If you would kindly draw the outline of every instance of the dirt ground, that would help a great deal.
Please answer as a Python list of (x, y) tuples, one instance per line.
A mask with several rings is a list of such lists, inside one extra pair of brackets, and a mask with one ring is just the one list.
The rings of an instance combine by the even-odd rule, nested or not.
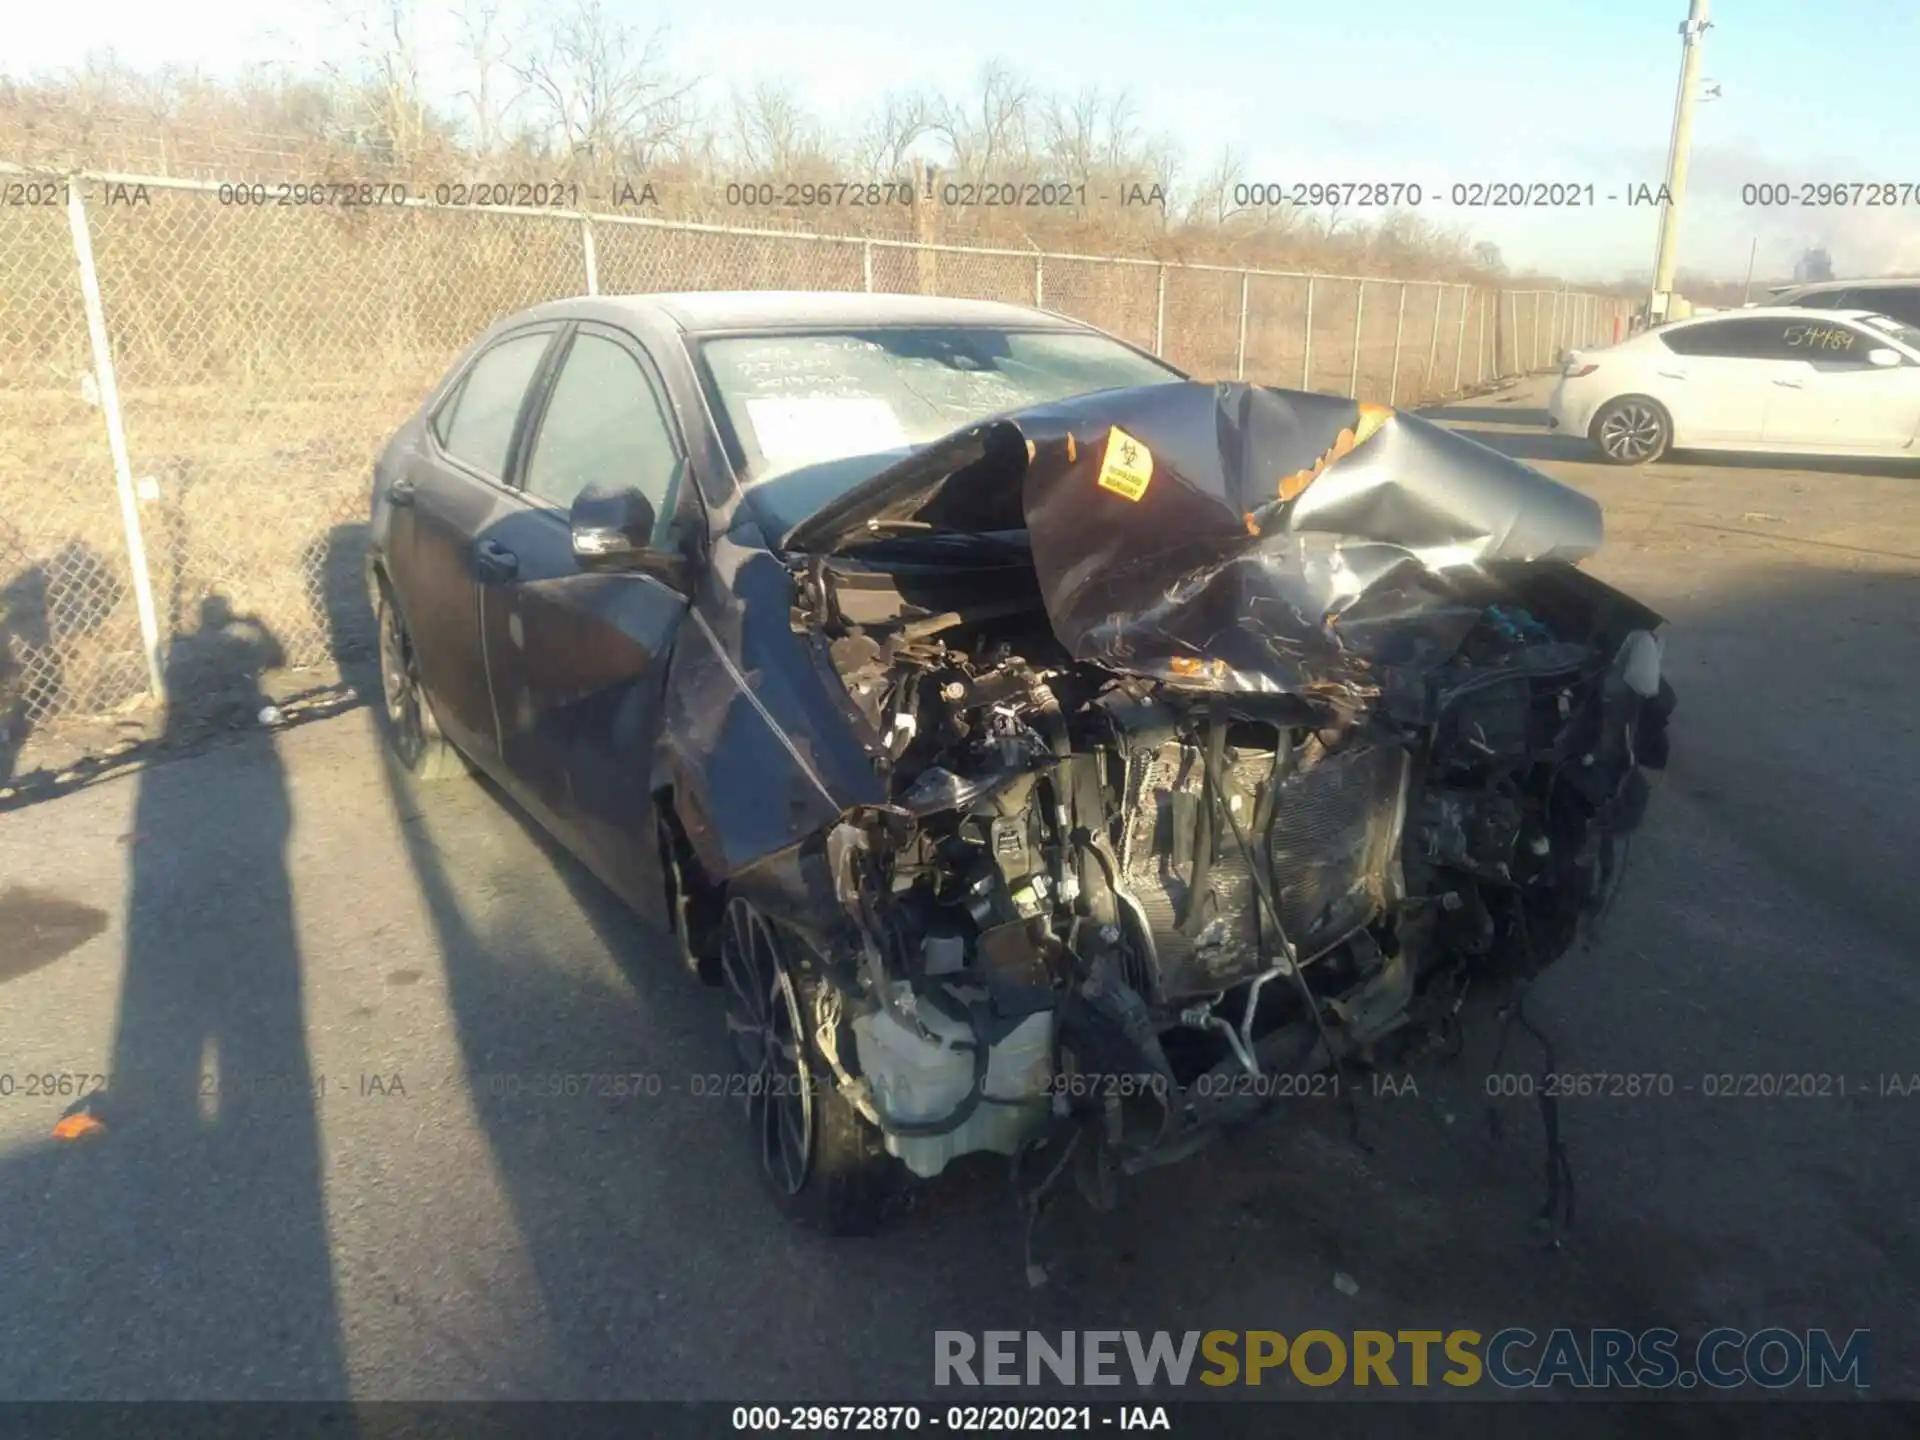
[[(1181, 1166), (1127, 1182), (1112, 1213), (1066, 1203), (1041, 1236), (1053, 1278), (1030, 1290), (1010, 1194), (992, 1167), (945, 1182), (877, 1240), (829, 1242), (784, 1226), (762, 1198), (739, 1116), (701, 1081), (728, 1067), (717, 998), (667, 964), (655, 938), (486, 786), (465, 780), (416, 792), (391, 777), (367, 708), (210, 744), (197, 753), (0, 815), (0, 1397), (929, 1399), (935, 1330), (1656, 1327), (1872, 1329), (1874, 1391), (1920, 1397), (1920, 1261), (1912, 1198), (1920, 1189), (1920, 751), (1920, 466), (1781, 468), (1755, 461), (1694, 461), (1615, 471), (1542, 429), (1543, 381), (1450, 408), (1441, 418), (1594, 494), (1607, 507), (1608, 541), (1594, 568), (1669, 616), (1675, 750), (1603, 942), (1549, 971), (1528, 1005), (1568, 1071), (1670, 1075), (1671, 1094), (1564, 1103), (1579, 1210), (1565, 1245), (1549, 1249), (1531, 1222), (1543, 1190), (1536, 1112), (1506, 1100), (1498, 1139), (1485, 1123), (1484, 1052), (1417, 1074), (1419, 1094), (1361, 1100), (1359, 1146), (1337, 1108), (1297, 1105)], [(71, 1097), (30, 1078), (110, 1074), (105, 1132), (74, 1143), (50, 1138)], [(628, 1099), (536, 1098), (524, 1077), (553, 1073), (657, 1076)], [(1709, 1097), (1715, 1076), (1823, 1076), (1818, 1097)], [(1643, 1434), (1685, 1425), (1666, 1414), (1565, 1432)], [(1475, 1433), (1449, 1406), (1434, 1433)]]

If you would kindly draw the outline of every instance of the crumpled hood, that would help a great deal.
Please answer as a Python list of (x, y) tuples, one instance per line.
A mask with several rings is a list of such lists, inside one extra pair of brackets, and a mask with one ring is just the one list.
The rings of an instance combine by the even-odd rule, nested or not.
[(1497, 591), (1487, 576), (1514, 563), (1571, 562), (1597, 551), (1604, 531), (1598, 503), (1518, 462), (1413, 415), (1345, 399), (1238, 383), (1180, 383), (1104, 392), (1018, 412), (956, 433), (915, 453), (795, 528), (782, 547), (827, 552), (867, 535), (874, 520), (919, 520), (959, 531), (1027, 529), (1038, 583), (1056, 635), (1075, 658), (1200, 689), (1301, 694), (1371, 685), (1385, 666), (1424, 668), (1451, 655)]

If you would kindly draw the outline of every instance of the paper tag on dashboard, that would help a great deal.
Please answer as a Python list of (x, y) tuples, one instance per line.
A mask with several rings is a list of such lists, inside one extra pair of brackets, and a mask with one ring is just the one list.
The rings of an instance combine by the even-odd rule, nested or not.
[(750, 398), (745, 404), (760, 451), (771, 463), (784, 467), (904, 448), (912, 444), (896, 413), (884, 399), (821, 396), (789, 397)]
[(1147, 490), (1153, 471), (1153, 457), (1147, 446), (1115, 426), (1110, 429), (1105, 454), (1097, 479), (1098, 485), (1132, 502), (1138, 502)]

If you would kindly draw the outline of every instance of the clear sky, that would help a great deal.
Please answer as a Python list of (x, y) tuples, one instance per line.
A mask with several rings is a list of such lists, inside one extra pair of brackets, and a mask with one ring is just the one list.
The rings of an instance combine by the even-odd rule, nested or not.
[[(692, 0), (685, 6), (606, 0), (607, 9), (643, 30), (665, 23), (668, 59), (713, 99), (762, 77), (787, 78), (830, 121), (849, 121), (888, 90), (923, 84), (962, 90), (989, 60), (1003, 60), (1046, 88), (1069, 93), (1093, 81), (1132, 93), (1145, 128), (1172, 136), (1199, 170), (1229, 144), (1244, 160), (1247, 179), (1412, 181), (1442, 195), (1419, 213), (1498, 244), (1515, 267), (1534, 265), (1580, 280), (1651, 268), (1657, 210), (1625, 206), (1627, 187), (1661, 181), (1678, 69), (1684, 0), (1219, 0), (1185, 7), (1139, 0), (961, 0), (943, 5), (842, 0)], [(1784, 273), (1805, 246), (1827, 244), (1840, 274), (1920, 268), (1920, 195), (1895, 210), (1743, 207), (1743, 183), (1899, 181), (1920, 192), (1920, 0), (1718, 0), (1701, 71), (1722, 93), (1697, 109), (1693, 175), (1681, 253), (1683, 267), (1739, 277), (1757, 236), (1760, 274)], [(328, 0), (286, 0), (274, 7), (233, 0), (99, 0), (73, 7), (18, 1), (0, 44), (0, 65), (16, 73), (65, 67), (108, 45), (130, 65), (190, 64), (218, 74), (250, 61), (295, 63), (319, 53), (328, 31)], [(1444, 198), (1455, 180), (1594, 183), (1599, 209), (1552, 212), (1459, 211)], [(453, 64), (449, 1), (419, 0), (422, 49)]]

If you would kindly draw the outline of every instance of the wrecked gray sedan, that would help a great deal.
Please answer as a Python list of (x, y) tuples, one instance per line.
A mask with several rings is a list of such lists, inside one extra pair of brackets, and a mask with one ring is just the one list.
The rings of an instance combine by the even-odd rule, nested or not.
[[(1072, 1161), (1096, 1197), (1113, 1176), (1182, 1157), (1277, 1094), (1443, 1033), (1468, 993), (1522, 982), (1563, 954), (1611, 898), (1667, 742), (1660, 617), (1578, 568), (1602, 540), (1598, 506), (1526, 467), (1408, 414), (1251, 384), (1196, 384), (1107, 335), (1012, 307), (885, 297), (689, 296), (567, 302), (518, 317), (481, 343), (380, 461), (370, 577), (382, 615), (389, 711), (403, 758), (426, 770), (443, 749), (488, 772), (633, 905), (668, 917), (689, 966), (723, 987), (761, 1167), (782, 1207), (837, 1232), (870, 1229), (900, 1185), (975, 1151), (1008, 1155), (1031, 1210)], [(638, 369), (665, 438), (654, 453), (607, 436), (624, 373), (607, 350), (579, 397), (565, 394), (584, 336), (602, 336)], [(484, 477), (454, 455), (478, 365), (530, 335), (514, 362), (523, 390), (481, 415), (500, 468)], [(423, 563), (425, 514), (474, 565), (476, 602), (446, 593), (459, 567)], [(444, 653), (470, 622), (477, 666)], [(609, 459), (658, 465), (639, 487)]]

